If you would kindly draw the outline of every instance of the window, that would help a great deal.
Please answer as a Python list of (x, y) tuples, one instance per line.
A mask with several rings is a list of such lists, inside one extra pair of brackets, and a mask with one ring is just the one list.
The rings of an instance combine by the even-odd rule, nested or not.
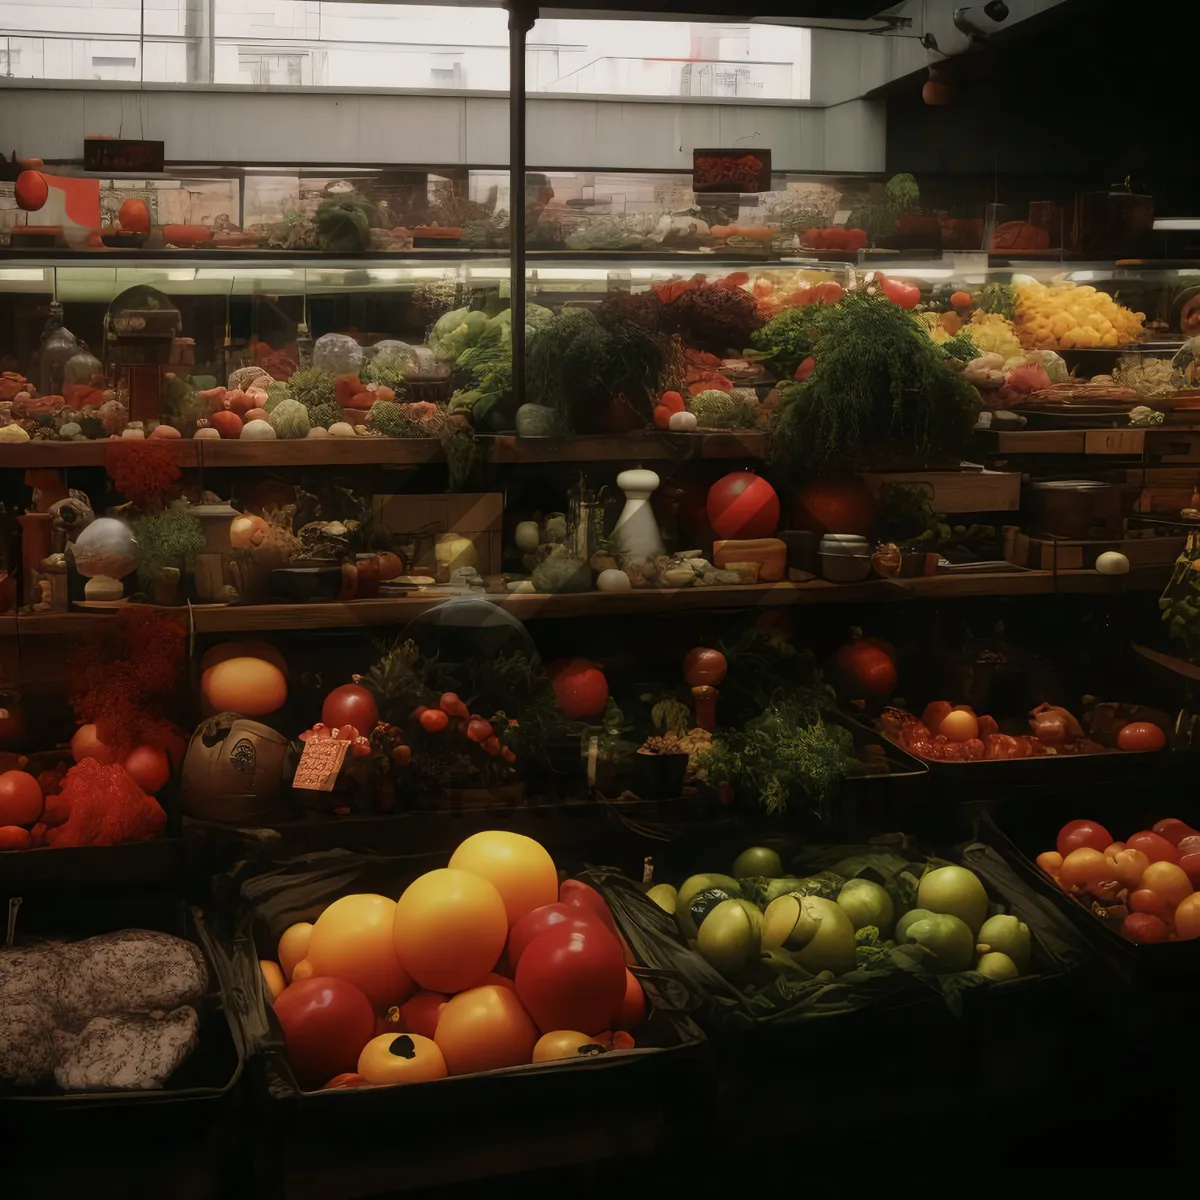
[[(325, 0), (0, 0), (0, 75), (50, 79), (137, 79), (253, 86), (279, 85), (365, 89), (373, 87), (505, 92), (509, 86), (506, 15), (501, 8), (369, 3)], [(777, 100), (808, 99), (811, 38), (806, 28), (672, 21), (552, 19), (537, 21), (529, 36), (527, 74), (530, 93)]]

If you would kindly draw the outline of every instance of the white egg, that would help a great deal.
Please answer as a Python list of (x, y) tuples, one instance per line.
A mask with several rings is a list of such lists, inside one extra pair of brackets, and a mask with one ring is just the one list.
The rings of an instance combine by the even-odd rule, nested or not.
[(1114, 551), (1110, 551), (1100, 554), (1097, 558), (1095, 566), (1098, 573), (1106, 575), (1122, 575), (1130, 572), (1130, 562), (1124, 554)]
[(627, 591), (631, 590), (632, 584), (629, 576), (622, 570), (609, 568), (601, 572), (597, 578), (596, 585), (598, 590), (609, 592)]

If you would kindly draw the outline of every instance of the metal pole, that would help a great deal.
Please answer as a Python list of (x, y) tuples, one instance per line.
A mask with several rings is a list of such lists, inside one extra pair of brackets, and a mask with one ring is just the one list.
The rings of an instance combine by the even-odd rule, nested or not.
[(524, 317), (526, 290), (526, 193), (525, 182), (526, 160), (526, 35), (537, 17), (537, 4), (528, 0), (508, 0), (510, 67), (509, 89), (510, 141), (510, 287), (513, 388), (517, 407), (525, 401), (525, 322)]

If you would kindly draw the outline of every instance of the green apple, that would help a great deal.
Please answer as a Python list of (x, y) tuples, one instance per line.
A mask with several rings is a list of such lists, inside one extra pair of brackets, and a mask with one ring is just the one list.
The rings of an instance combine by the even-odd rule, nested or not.
[(950, 865), (926, 873), (921, 879), (918, 887), (917, 906), (936, 913), (956, 916), (968, 926), (973, 934), (979, 931), (988, 915), (988, 898), (982, 883), (974, 873), (960, 866)]
[(906, 940), (920, 945), (932, 952), (932, 957), (924, 961), (929, 969), (938, 973), (949, 973), (967, 970), (971, 967), (975, 954), (974, 936), (964, 921), (951, 914), (936, 914), (910, 924), (906, 931)]
[(1031, 953), (1031, 936), (1028, 926), (1012, 914), (1000, 914), (986, 920), (977, 935), (977, 950), (982, 954), (997, 952), (1006, 955), (1022, 973), (1028, 972)]
[(894, 906), (891, 898), (884, 888), (871, 880), (855, 878), (847, 881), (838, 895), (837, 903), (848, 915), (855, 931), (868, 926), (876, 926), (883, 940), (889, 936), (894, 917)]
[(735, 973), (760, 956), (763, 915), (751, 902), (741, 899), (730, 899), (721, 902), (706, 916), (699, 930), (697, 948), (701, 955), (720, 972), (730, 974)]

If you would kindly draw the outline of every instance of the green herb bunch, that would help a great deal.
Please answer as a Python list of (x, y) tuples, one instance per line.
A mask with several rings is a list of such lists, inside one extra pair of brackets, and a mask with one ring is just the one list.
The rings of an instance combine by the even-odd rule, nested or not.
[(784, 812), (792, 804), (803, 803), (819, 816), (827, 816), (846, 779), (858, 770), (851, 733), (844, 728), (813, 717), (805, 705), (785, 698), (774, 701), (741, 729), (720, 733), (700, 756), (700, 765), (714, 782), (729, 782), (742, 797), (754, 797), (769, 814)]
[(539, 334), (527, 351), (526, 395), (529, 402), (551, 408), (556, 412), (561, 433), (584, 432), (596, 427), (599, 417), (609, 405), (611, 393), (605, 382), (612, 345), (611, 337), (590, 310), (576, 307), (563, 309)]
[(802, 361), (812, 354), (812, 336), (814, 320), (819, 314), (820, 304), (787, 309), (775, 316), (763, 327), (751, 334), (750, 345), (761, 354), (765, 363), (780, 379), (791, 380)]
[(806, 381), (785, 386), (773, 415), (772, 457), (784, 470), (817, 473), (862, 468), (881, 458), (902, 457), (927, 459), (959, 455), (974, 425), (975, 390), (952, 366), (947, 354), (918, 330), (909, 314), (882, 296), (852, 291), (837, 304), (809, 306), (827, 311), (811, 317), (815, 367)]
[(191, 558), (204, 551), (205, 541), (201, 524), (190, 512), (190, 505), (185, 501), (177, 501), (157, 511), (144, 514), (133, 521), (132, 530), (139, 545), (138, 578), (143, 587), (151, 586), (158, 572), (163, 568), (175, 566), (183, 569)]

